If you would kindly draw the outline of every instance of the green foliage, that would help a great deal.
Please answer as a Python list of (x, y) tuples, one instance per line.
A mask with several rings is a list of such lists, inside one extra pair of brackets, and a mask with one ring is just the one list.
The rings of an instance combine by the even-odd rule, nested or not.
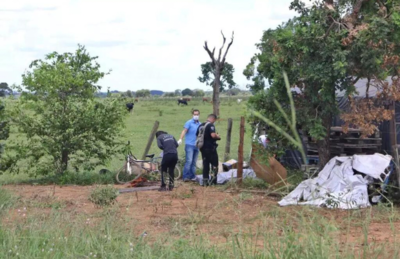
[(240, 94), (241, 90), (239, 88), (235, 87), (234, 88), (223, 91), (228, 95), (231, 96), (235, 96)]
[[(229, 64), (230, 63), (225, 62), (221, 75), (220, 83), (220, 91), (224, 90), (226, 87), (229, 89), (233, 88), (236, 84), (233, 80), (234, 69), (233, 65)], [(201, 83), (206, 83), (206, 85), (213, 86), (215, 78), (214, 77), (215, 73), (214, 68), (211, 61), (206, 63), (201, 65), (201, 68), (202, 76), (198, 78)]]
[(16, 200), (16, 199), (9, 191), (5, 189), (0, 187), (0, 216), (4, 211), (5, 213), (6, 209), (10, 208), (15, 204)]
[(306, 163), (306, 154), (303, 147), (302, 142), (296, 128), (297, 124), (297, 119), (294, 102), (291, 91), (289, 82), (286, 73), (284, 73), (284, 79), (290, 106), (290, 117), (276, 99), (274, 103), (281, 116), (285, 119), (286, 127), (290, 129), (292, 135), (288, 134), (287, 131), (278, 125), (273, 121), (265, 117), (260, 113), (256, 111), (252, 113), (260, 119), (264, 121), (275, 130), (275, 132), (283, 136), (284, 139), (298, 150), (299, 150), (302, 156), (304, 163)]
[(175, 96), (181, 96), (182, 94), (181, 95), (181, 90), (180, 89), (176, 89), (174, 93), (175, 93)]
[(193, 95), (193, 91), (191, 89), (187, 88), (183, 90), (182, 90), (181, 94), (183, 95), (181, 96), (192, 96)]
[(240, 186), (244, 189), (266, 189), (269, 187), (267, 183), (264, 180), (260, 179), (248, 178), (244, 178), (242, 182), (242, 186)]
[(137, 96), (135, 97), (150, 97), (151, 95), (150, 90), (146, 89), (144, 89), (136, 91), (135, 95)]
[(195, 89), (193, 92), (193, 96), (198, 97), (203, 97), (205, 96), (205, 92), (203, 90), (199, 89)]
[(127, 90), (125, 94), (128, 98), (132, 98), (133, 96), (133, 95), (132, 91), (128, 90)]
[(12, 90), (8, 85), (7, 83), (3, 82), (1, 83), (0, 84), (0, 97), (5, 97), (7, 95), (12, 95)]
[[(281, 106), (283, 111), (289, 112), (290, 106), (282, 71), (286, 71), (292, 87), (297, 89), (290, 94), (293, 98), (298, 117), (296, 128), (301, 129), (315, 138), (318, 142), (319, 149), (324, 149), (329, 138), (329, 131), (333, 117), (339, 113), (336, 100), (336, 91), (344, 90), (349, 94), (354, 92), (354, 84), (358, 78), (378, 78), (383, 79), (390, 75), (398, 74), (398, 66), (384, 65), (386, 59), (400, 52), (400, 44), (395, 40), (399, 35), (399, 30), (396, 30), (396, 15), (382, 15), (381, 8), (372, 1), (368, 4), (362, 4), (356, 16), (353, 12), (357, 7), (353, 1), (348, 0), (341, 1), (331, 8), (327, 8), (324, 1), (313, 1), (312, 5), (307, 8), (302, 1), (294, 0), (291, 4), (290, 8), (298, 12), (298, 16), (288, 21), (277, 28), (265, 31), (261, 40), (257, 47), (260, 53), (254, 55), (244, 71), (244, 75), (254, 82), (249, 86), (251, 91), (258, 94), (250, 100), (249, 104), (252, 109), (257, 110), (265, 117), (279, 125), (284, 125), (285, 121), (283, 114), (274, 103), (278, 102)], [(383, 1), (388, 14), (393, 13), (399, 8), (399, 1)], [(281, 140), (280, 145), (284, 147), (290, 146), (289, 142), (281, 137), (274, 129), (268, 133)], [(270, 87), (265, 91), (266, 80)], [(283, 126), (282, 130), (287, 132), (288, 128)], [(327, 162), (325, 157), (321, 163)]]
[(90, 195), (89, 200), (99, 206), (107, 206), (111, 205), (115, 202), (117, 197), (119, 193), (117, 189), (111, 186), (98, 186), (92, 191)]
[[(10, 131), (9, 123), (5, 106), (4, 106), (2, 101), (0, 101), (0, 158), (1, 158), (4, 152), (4, 148), (5, 146), (4, 141), (8, 139)], [(1, 164), (0, 167), (1, 168), (2, 168)]]
[(166, 94), (165, 92), (163, 96), (166, 97), (175, 97), (175, 95), (176, 97), (175, 92), (167, 92)]
[(27, 91), (22, 93), (12, 114), (12, 120), (22, 137), (8, 143), (7, 147), (9, 151), (3, 158), (2, 164), (11, 172), (18, 172), (22, 168), (35, 175), (44, 175), (55, 172), (61, 173), (71, 167), (77, 170), (82, 167), (86, 170), (92, 170), (98, 165), (104, 165), (118, 150), (118, 136), (123, 125), (124, 108), (117, 99), (110, 99), (100, 100), (95, 98), (95, 94), (101, 87), (95, 84), (107, 74), (100, 71), (100, 66), (96, 61), (97, 57), (91, 57), (83, 46), (79, 46), (76, 52), (60, 54), (56, 52), (46, 55), (45, 60), (34, 60), (30, 66), (31, 70), (27, 71), (23, 76), (23, 85)]

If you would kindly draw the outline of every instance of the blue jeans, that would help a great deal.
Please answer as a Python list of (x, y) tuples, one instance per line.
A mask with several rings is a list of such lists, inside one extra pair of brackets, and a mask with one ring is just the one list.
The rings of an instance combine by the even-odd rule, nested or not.
[(185, 164), (183, 172), (183, 179), (191, 179), (195, 178), (196, 166), (196, 164), (199, 152), (198, 148), (195, 146), (189, 145), (185, 145), (185, 152), (186, 154), (185, 161), (186, 159)]

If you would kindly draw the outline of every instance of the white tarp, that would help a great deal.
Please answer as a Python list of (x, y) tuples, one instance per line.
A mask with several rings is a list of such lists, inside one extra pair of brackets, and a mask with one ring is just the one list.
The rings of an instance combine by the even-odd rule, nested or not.
[[(224, 172), (218, 173), (217, 178), (217, 183), (220, 184), (224, 184), (229, 181), (237, 178), (237, 169), (232, 169), (227, 172)], [(256, 178), (255, 172), (251, 169), (243, 169), (243, 179), (246, 178), (250, 177), (251, 178)], [(196, 179), (199, 183), (201, 186), (203, 183), (203, 176), (201, 175), (196, 175)], [(211, 180), (211, 175), (210, 178)]]
[[(356, 155), (352, 157), (336, 157), (330, 160), (316, 178), (303, 181), (299, 186), (279, 202), (279, 206), (298, 205), (324, 206), (331, 208), (351, 209), (364, 208), (370, 206), (367, 189), (368, 177), (369, 176), (379, 180), (381, 175), (389, 165), (391, 160), (391, 156), (378, 154), (372, 155)], [(364, 178), (360, 175), (354, 175), (353, 168), (362, 173), (368, 175)]]

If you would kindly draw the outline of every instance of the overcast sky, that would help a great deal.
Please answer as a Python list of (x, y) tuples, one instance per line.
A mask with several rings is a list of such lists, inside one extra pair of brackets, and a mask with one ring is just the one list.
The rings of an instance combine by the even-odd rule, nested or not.
[(34, 59), (43, 58), (45, 54), (55, 51), (60, 52), (74, 52), (78, 43), (85, 45), (91, 55), (99, 56), (99, 62), (104, 70), (112, 69), (112, 73), (100, 81), (104, 91), (108, 86), (113, 90), (132, 90), (145, 89), (169, 91), (186, 88), (210, 90), (210, 87), (200, 83), (197, 79), (200, 75), (200, 64), (207, 62), (209, 58), (203, 48), (206, 39), (210, 47), (215, 46), (219, 48), (222, 42), (220, 33), (222, 29), (227, 37), (235, 30), (235, 39), (226, 60), (235, 66), (234, 80), (243, 89), (247, 82), (242, 72), (256, 50), (255, 45), (260, 39), (264, 30), (273, 28), (295, 15), (288, 9), (291, 0), (34, 0), (2, 1), (0, 8), (0, 82), (20, 84), (22, 75)]

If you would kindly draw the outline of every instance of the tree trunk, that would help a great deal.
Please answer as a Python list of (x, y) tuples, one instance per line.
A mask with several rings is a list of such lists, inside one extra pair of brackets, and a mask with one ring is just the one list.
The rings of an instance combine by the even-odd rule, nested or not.
[[(213, 90), (213, 113), (217, 116), (219, 117), (220, 96), (220, 75), (218, 72), (214, 74), (216, 75), (215, 76)], [(216, 67), (216, 71), (219, 71), (219, 67)]]
[(69, 154), (68, 150), (62, 150), (61, 165), (61, 172), (60, 172), (61, 174), (65, 172), (67, 169), (68, 168)]
[(328, 163), (331, 157), (330, 156), (330, 130), (332, 123), (332, 116), (327, 115), (323, 119), (323, 126), (327, 129), (327, 133), (323, 139), (318, 141), (317, 144), (318, 148), (319, 160), (319, 166), (321, 170), (322, 170), (324, 166)]

